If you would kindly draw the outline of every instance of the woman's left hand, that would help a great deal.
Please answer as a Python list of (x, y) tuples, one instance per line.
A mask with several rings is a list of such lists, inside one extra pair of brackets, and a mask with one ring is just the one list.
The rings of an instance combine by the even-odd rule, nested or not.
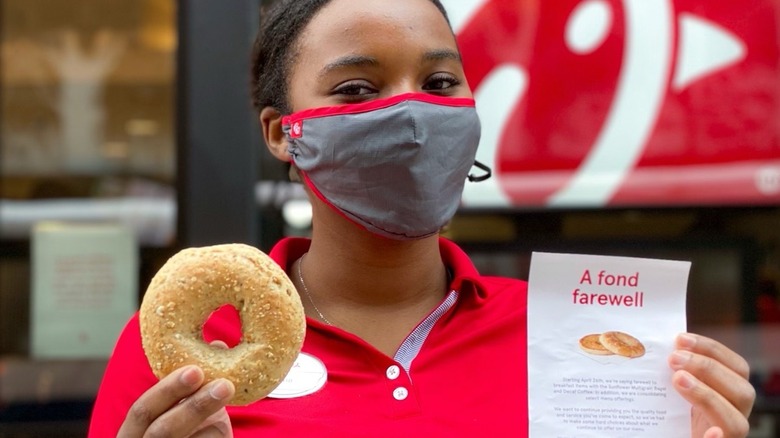
[(749, 431), (748, 417), (752, 409), (756, 394), (755, 390), (748, 380), (749, 374), (749, 366), (746, 360), (736, 353), (715, 340), (695, 334), (683, 333), (676, 340), (676, 349), (669, 358), (669, 363), (674, 372), (672, 382), (677, 391), (692, 404), (692, 438), (719, 438), (746, 437)]

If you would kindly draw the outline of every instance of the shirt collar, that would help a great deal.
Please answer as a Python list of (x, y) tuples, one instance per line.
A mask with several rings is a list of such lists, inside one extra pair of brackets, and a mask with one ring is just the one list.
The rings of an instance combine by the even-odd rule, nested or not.
[(311, 242), (310, 239), (295, 237), (288, 237), (279, 241), (272, 249), (269, 254), (270, 257), (289, 274), (290, 268), (293, 262), (305, 254), (308, 250)]
[(460, 292), (462, 296), (470, 296), (473, 294), (480, 297), (484, 297), (488, 289), (483, 284), (481, 276), (468, 255), (455, 243), (440, 236), (439, 241), (440, 253), (445, 264), (452, 273), (452, 278), (450, 288)]

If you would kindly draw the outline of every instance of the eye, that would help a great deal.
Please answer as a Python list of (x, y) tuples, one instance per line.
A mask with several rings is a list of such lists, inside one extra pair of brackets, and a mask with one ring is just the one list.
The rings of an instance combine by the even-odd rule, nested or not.
[(437, 73), (428, 78), (422, 88), (426, 91), (439, 92), (445, 92), (461, 84), (461, 82), (455, 75), (444, 73)]
[(331, 94), (337, 96), (343, 100), (348, 101), (357, 101), (365, 99), (379, 92), (376, 89), (368, 83), (363, 81), (354, 81), (341, 84), (334, 89)]

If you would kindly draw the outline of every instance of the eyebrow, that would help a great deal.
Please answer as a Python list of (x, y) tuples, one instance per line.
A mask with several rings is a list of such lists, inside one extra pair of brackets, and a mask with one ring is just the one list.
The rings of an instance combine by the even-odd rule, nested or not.
[[(362, 55), (348, 55), (343, 57), (339, 58), (323, 67), (318, 74), (319, 77), (323, 77), (332, 71), (348, 67), (373, 66), (378, 66), (380, 63), (376, 58)], [(456, 51), (448, 49), (437, 49), (426, 52), (422, 57), (423, 61), (453, 60), (459, 62), (463, 62), (460, 54)]]
[(332, 71), (335, 70), (347, 67), (370, 66), (378, 66), (379, 62), (376, 58), (362, 55), (347, 55), (327, 64), (326, 66), (321, 69), (318, 75), (321, 77), (326, 75)]
[(462, 58), (458, 52), (450, 49), (439, 49), (426, 52), (423, 56), (423, 60), (426, 61), (452, 60), (459, 62), (462, 62)]

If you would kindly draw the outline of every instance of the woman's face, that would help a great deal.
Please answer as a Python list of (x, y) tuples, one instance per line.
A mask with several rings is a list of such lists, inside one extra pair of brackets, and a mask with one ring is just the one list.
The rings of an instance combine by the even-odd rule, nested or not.
[(454, 37), (444, 17), (430, 0), (333, 0), (318, 12), (300, 36), (289, 79), (288, 98), (294, 112), (310, 108), (362, 102), (409, 92), (419, 92), (451, 97), (471, 97)]

